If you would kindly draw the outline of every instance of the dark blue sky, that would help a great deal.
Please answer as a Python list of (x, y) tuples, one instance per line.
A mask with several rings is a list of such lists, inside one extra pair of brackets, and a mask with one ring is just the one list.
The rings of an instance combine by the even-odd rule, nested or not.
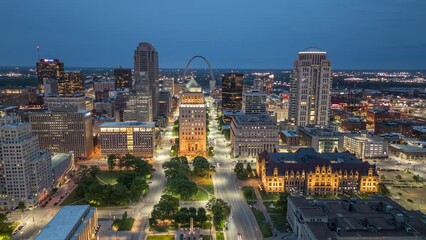
[[(0, 66), (33, 66), (37, 57), (35, 46), (40, 44), (42, 57), (56, 57), (64, 61), (66, 67), (125, 66), (132, 66), (133, 52), (138, 42), (145, 41), (153, 43), (159, 52), (160, 60), (160, 67), (184, 67), (191, 56), (202, 55), (208, 58), (213, 68), (290, 68), (299, 50), (309, 46), (317, 46), (327, 51), (336, 69), (426, 69), (426, 0), (162, 0), (1, 0), (0, 5)], [(196, 61), (193, 67), (204, 67), (203, 63)]]

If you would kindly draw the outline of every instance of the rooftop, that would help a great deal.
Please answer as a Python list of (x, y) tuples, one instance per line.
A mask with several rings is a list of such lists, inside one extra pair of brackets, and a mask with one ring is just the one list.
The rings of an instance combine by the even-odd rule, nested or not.
[(234, 122), (239, 125), (272, 125), (276, 126), (276, 122), (272, 120), (270, 116), (265, 114), (263, 115), (257, 115), (239, 114), (241, 115), (236, 115), (234, 118)]
[(362, 163), (362, 161), (353, 155), (347, 152), (327, 153), (320, 153), (316, 152), (314, 148), (299, 148), (296, 152), (292, 153), (271, 153), (273, 152), (268, 153), (270, 159), (277, 163), (287, 162), (300, 163), (320, 162), (322, 160), (333, 163), (333, 162), (338, 163), (336, 162), (347, 163)]
[(319, 48), (315, 47), (309, 47), (299, 52), (299, 54), (304, 53), (326, 53), (325, 51)]
[(155, 127), (155, 123), (153, 122), (105, 122), (100, 125), (100, 128), (105, 127)]
[(74, 205), (72, 206), (66, 206), (62, 207), (46, 226), (44, 227), (35, 239), (38, 240), (50, 240), (69, 239), (73, 234), (73, 229), (80, 224), (80, 223), (90, 210), (90, 205)]
[(397, 149), (402, 152), (409, 153), (426, 153), (426, 149), (423, 144), (419, 143), (418, 145), (412, 144), (392, 144), (388, 146), (392, 146), (390, 147)]
[[(318, 240), (342, 238), (361, 239), (367, 238), (370, 239), (377, 239), (389, 236), (394, 237), (394, 239), (407, 239), (416, 236), (424, 236), (426, 232), (426, 216), (418, 211), (408, 211), (387, 197), (376, 197), (364, 200), (354, 199), (324, 200), (311, 200), (301, 196), (289, 196), (288, 201), (296, 207), (296, 211), (300, 211), (304, 217), (309, 216), (315, 217), (318, 216), (324, 216), (328, 219), (324, 222), (310, 222), (307, 218), (305, 224)], [(336, 224), (328, 225), (327, 222), (332, 222)], [(312, 213), (307, 215), (305, 212)], [(303, 218), (298, 220), (304, 221)]]
[(71, 154), (63, 153), (57, 153), (59, 154), (55, 154), (52, 158), (51, 161), (52, 165), (52, 169), (59, 165), (63, 162), (69, 160), (72, 156)]
[(280, 132), (286, 136), (289, 137), (297, 137), (298, 135), (296, 131), (288, 130), (281, 130)]

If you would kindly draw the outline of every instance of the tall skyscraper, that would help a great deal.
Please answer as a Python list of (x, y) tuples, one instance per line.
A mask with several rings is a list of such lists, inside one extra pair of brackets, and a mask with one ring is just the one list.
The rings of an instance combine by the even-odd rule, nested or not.
[(179, 110), (179, 155), (184, 156), (191, 156), (206, 155), (206, 107), (204, 95), (202, 88), (193, 78), (187, 84), (181, 96), (181, 102)]
[(332, 80), (331, 71), (331, 61), (327, 59), (327, 54), (325, 51), (315, 48), (308, 48), (298, 53), (299, 57), (294, 63), (294, 68), (291, 77), (290, 95), (289, 118), (294, 121), (299, 126), (304, 126), (309, 124), (322, 125), (328, 125), (328, 119)]
[(51, 82), (52, 80), (56, 80), (56, 82), (59, 82), (63, 76), (64, 70), (64, 64), (57, 59), (53, 59), (43, 58), (45, 59), (41, 59), (36, 63), (37, 69), (37, 75), (39, 82), (39, 88), (41, 93), (44, 93), (44, 84), (46, 81)]
[(134, 88), (138, 91), (147, 92), (151, 96), (152, 102), (152, 114), (155, 118), (158, 114), (159, 87), (159, 73), (158, 54), (155, 48), (151, 43), (141, 42), (136, 49), (134, 55), (134, 72), (135, 84)]
[(242, 106), (242, 110), (243, 110), (245, 114), (254, 115), (265, 114), (267, 113), (266, 108), (266, 98), (267, 98), (266, 94), (257, 90), (247, 90), (249, 91), (244, 91), (242, 97), (243, 97)]
[(131, 69), (127, 69), (119, 68), (118, 69), (114, 69), (115, 83), (115, 88), (118, 89), (127, 88), (131, 88), (132, 86), (132, 74)]
[(58, 94), (61, 95), (72, 95), (76, 93), (83, 93), (84, 91), (84, 80), (80, 71), (66, 71), (68, 72), (64, 72), (63, 77), (61, 77), (58, 81)]
[(53, 183), (52, 175), (51, 156), (46, 152), (40, 150), (38, 137), (32, 133), (30, 124), (21, 122), (17, 116), (11, 115), (4, 115), (0, 117), (0, 204), (2, 208), (10, 208), (18, 206), (19, 202), (23, 202), (28, 207), (33, 207), (42, 200), (50, 193)]
[(29, 120), (31, 124), (32, 131), (38, 135), (41, 148), (51, 151), (53, 153), (66, 153), (70, 151), (74, 152), (76, 158), (80, 158), (87, 159), (93, 152), (93, 125), (91, 112), (87, 110), (78, 110), (76, 106), (69, 107), (52, 107), (48, 112), (33, 112), (28, 114)]
[(222, 110), (234, 111), (243, 109), (242, 108), (242, 99), (243, 85), (243, 81), (244, 77), (243, 74), (233, 73), (226, 73), (222, 78)]

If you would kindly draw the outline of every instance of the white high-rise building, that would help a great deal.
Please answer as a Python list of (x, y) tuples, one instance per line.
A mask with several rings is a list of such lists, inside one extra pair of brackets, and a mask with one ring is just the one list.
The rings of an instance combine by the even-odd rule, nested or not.
[(294, 121), (299, 126), (304, 126), (310, 124), (320, 125), (324, 126), (328, 125), (329, 113), (330, 95), (332, 82), (331, 69), (331, 61), (327, 59), (327, 54), (325, 51), (315, 48), (308, 48), (298, 53), (299, 57), (294, 63), (294, 68), (291, 77), (289, 118)]
[(265, 114), (267, 113), (266, 108), (266, 101), (267, 95), (264, 93), (257, 90), (256, 90), (250, 89), (252, 90), (244, 91), (242, 97), (243, 98), (242, 105), (242, 110), (243, 110), (245, 114), (256, 115), (261, 114)]
[(26, 207), (31, 207), (35, 206), (46, 197), (51, 190), (53, 184), (51, 160), (50, 154), (44, 151), (40, 150), (38, 137), (32, 133), (30, 124), (21, 122), (17, 116), (2, 116), (0, 119), (0, 208), (10, 208), (18, 206), (20, 202), (24, 203)]
[(152, 101), (152, 114), (155, 118), (158, 114), (159, 90), (159, 73), (158, 54), (155, 48), (151, 43), (141, 42), (136, 49), (134, 55), (134, 74), (135, 82), (134, 86), (136, 91), (149, 93), (151, 97)]

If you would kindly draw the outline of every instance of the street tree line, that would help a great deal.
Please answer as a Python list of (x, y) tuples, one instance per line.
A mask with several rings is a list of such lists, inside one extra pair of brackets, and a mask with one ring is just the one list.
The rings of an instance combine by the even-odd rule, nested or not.
[(154, 207), (149, 220), (150, 226), (152, 227), (156, 225), (167, 225), (180, 224), (185, 225), (189, 224), (191, 218), (193, 218), (194, 224), (196, 226), (201, 226), (207, 221), (211, 220), (216, 228), (216, 229), (221, 230), (224, 226), (231, 213), (231, 208), (226, 202), (221, 199), (213, 198), (209, 200), (205, 207), (206, 208), (201, 207), (197, 209), (192, 207), (188, 208), (179, 208), (179, 199), (170, 195), (166, 194), (161, 196), (160, 200)]

